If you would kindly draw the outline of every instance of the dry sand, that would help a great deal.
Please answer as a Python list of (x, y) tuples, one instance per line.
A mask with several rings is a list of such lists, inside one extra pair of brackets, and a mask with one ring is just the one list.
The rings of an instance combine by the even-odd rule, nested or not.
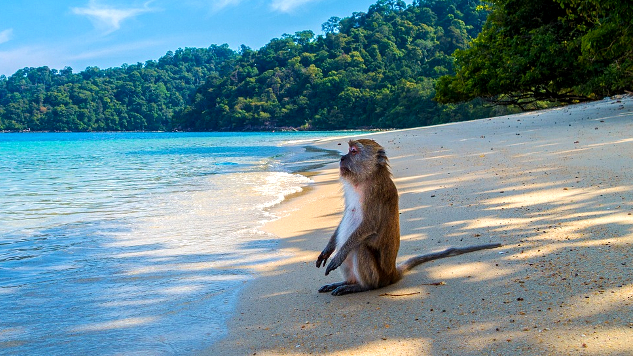
[[(260, 277), (247, 285), (229, 327), (229, 336), (202, 353), (208, 355), (573, 355), (633, 355), (633, 142), (633, 99), (621, 98), (542, 111), (454, 124), (365, 135), (385, 146), (400, 195), (402, 242), (398, 260), (452, 246), (502, 242), (504, 247), (421, 264), (396, 284), (374, 291), (337, 297), (316, 292), (319, 286), (340, 280), (338, 272), (324, 277), (324, 268), (316, 269), (314, 262), (340, 220), (343, 202), (335, 164), (327, 167), (312, 177), (316, 183), (305, 193), (282, 204), (276, 213), (286, 216), (264, 227), (282, 240), (276, 258), (250, 263)], [(346, 150), (346, 138), (319, 143), (319, 147)]]

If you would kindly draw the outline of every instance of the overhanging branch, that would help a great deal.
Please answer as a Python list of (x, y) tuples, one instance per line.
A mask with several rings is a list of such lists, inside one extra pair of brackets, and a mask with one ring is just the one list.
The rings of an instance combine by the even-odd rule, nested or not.
[(535, 103), (540, 101), (557, 102), (565, 104), (569, 104), (590, 101), (591, 99), (585, 96), (574, 94), (571, 90), (559, 93), (553, 92), (544, 88), (541, 88), (530, 91), (513, 93), (484, 98), (488, 102), (494, 105), (509, 106), (518, 106), (521, 110), (525, 111), (537, 109), (534, 105)]

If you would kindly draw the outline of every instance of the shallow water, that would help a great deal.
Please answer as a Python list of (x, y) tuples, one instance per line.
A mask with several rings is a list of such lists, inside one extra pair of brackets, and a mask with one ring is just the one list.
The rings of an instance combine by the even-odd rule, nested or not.
[[(187, 354), (208, 346), (225, 334), (225, 323), (231, 312), (240, 289), (253, 275), (246, 265), (255, 259), (276, 259), (274, 237), (263, 235), (256, 227), (273, 218), (266, 209), (282, 201), (286, 195), (300, 191), (310, 180), (294, 172), (333, 161), (337, 155), (304, 147), (312, 139), (338, 133), (193, 134), (188, 133), (31, 133), (29, 134), (0, 134), (0, 182), (3, 191), (0, 212), (0, 354), (31, 355), (65, 355), (72, 354), (133, 355)], [(292, 145), (287, 142), (307, 142)]]

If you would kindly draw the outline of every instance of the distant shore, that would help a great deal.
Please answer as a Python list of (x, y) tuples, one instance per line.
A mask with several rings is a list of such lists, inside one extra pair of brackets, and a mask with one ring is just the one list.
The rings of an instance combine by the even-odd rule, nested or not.
[[(282, 218), (266, 225), (264, 229), (280, 238), (279, 259), (264, 259), (249, 266), (260, 275), (245, 288), (230, 324), (228, 336), (200, 354), (207, 355), (540, 355), (633, 355), (633, 223), (633, 99), (625, 97), (535, 112), (429, 127), (367, 134), (385, 147), (400, 196), (402, 242), (398, 260), (448, 247), (501, 241), (504, 247), (435, 261), (419, 266), (394, 285), (374, 291), (338, 297), (316, 292), (320, 286), (341, 279), (337, 272), (324, 277), (324, 270), (315, 268), (315, 260), (338, 223), (343, 203), (336, 165), (328, 165), (313, 176), (313, 188), (275, 208)], [(317, 143), (320, 148), (346, 150), (345, 137)]]

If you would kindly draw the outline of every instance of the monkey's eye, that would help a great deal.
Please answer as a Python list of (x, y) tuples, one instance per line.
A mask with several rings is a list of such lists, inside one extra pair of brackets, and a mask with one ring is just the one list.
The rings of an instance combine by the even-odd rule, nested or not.
[(351, 146), (349, 149), (349, 153), (353, 154), (354, 155), (358, 153), (358, 149), (354, 146)]

